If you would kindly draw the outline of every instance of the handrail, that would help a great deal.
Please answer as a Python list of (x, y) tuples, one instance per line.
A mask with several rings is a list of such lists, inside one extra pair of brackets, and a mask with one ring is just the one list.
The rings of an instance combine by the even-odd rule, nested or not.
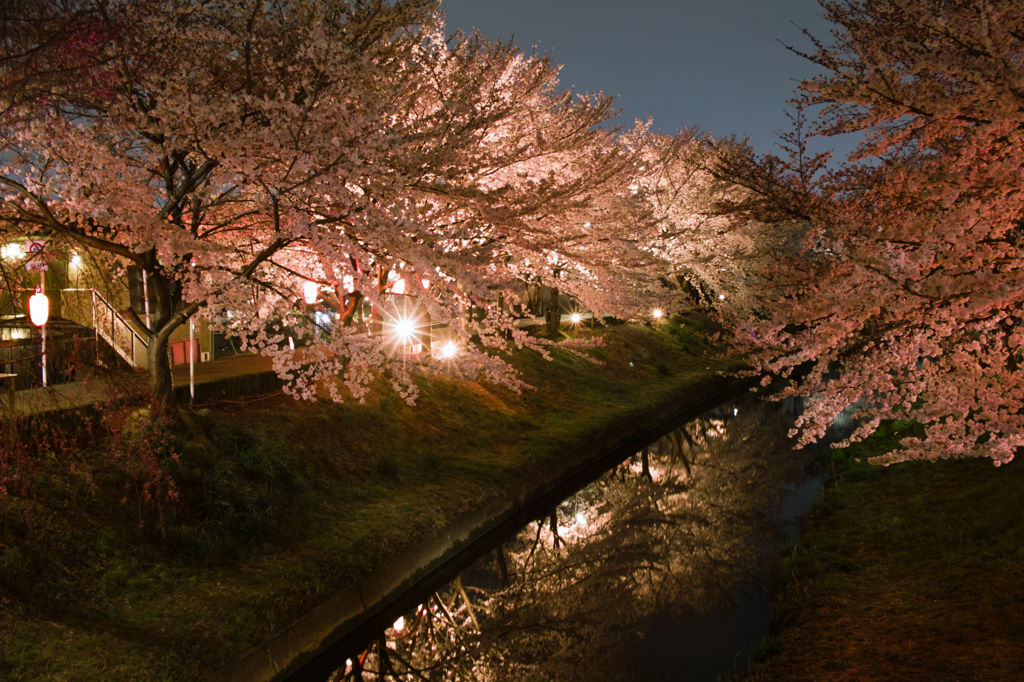
[[(136, 365), (134, 353), (136, 339), (143, 347), (148, 349), (148, 341), (134, 329), (132, 325), (95, 289), (91, 289), (93, 304), (93, 326), (97, 333), (123, 358), (132, 366)], [(106, 330), (109, 321), (109, 332)], [(97, 306), (97, 300), (101, 306)], [(127, 339), (125, 332), (128, 332)]]

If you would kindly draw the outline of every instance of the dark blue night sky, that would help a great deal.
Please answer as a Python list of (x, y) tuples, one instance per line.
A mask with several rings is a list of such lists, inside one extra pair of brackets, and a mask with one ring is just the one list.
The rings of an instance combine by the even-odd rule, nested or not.
[[(550, 53), (556, 63), (564, 64), (560, 83), (575, 90), (613, 94), (623, 112), (615, 123), (631, 126), (634, 120), (653, 116), (655, 128), (669, 133), (695, 124), (717, 136), (732, 135), (749, 136), (758, 153), (774, 149), (773, 130), (785, 130), (788, 124), (783, 111), (798, 82), (819, 72), (816, 66), (785, 49), (784, 44), (813, 52), (813, 46), (797, 26), (810, 29), (815, 36), (827, 38), (830, 25), (821, 17), (822, 9), (812, 0), (552, 0), (442, 0), (449, 31), (478, 29), (492, 39), (511, 40), (528, 50)], [(844, 153), (853, 147), (853, 141), (816, 143), (814, 149), (833, 148)]]

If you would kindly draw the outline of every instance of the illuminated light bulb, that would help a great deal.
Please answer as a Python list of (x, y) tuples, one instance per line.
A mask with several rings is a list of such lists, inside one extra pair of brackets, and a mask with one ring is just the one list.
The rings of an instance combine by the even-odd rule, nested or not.
[(725, 300), (726, 296), (724, 294), (720, 294), (718, 298), (720, 299), (718, 300)]
[(77, 267), (81, 265), (82, 261), (81, 256), (76, 253), (72, 257), (70, 262), (72, 266)]
[(578, 324), (581, 322), (582, 318), (580, 314), (578, 313), (573, 313), (570, 317), (572, 324)]
[(440, 350), (440, 357), (444, 359), (450, 359), (454, 357), (458, 352), (458, 347), (453, 341), (449, 341), (443, 345)]
[(738, 414), (738, 408), (734, 408), (733, 412), (734, 416), (737, 416)]
[(426, 278), (422, 278), (420, 282), (422, 286), (425, 290), (429, 290), (430, 286), (430, 280)]
[(306, 303), (311, 305), (316, 302), (319, 292), (319, 286), (317, 283), (310, 281), (306, 281), (303, 285), (303, 296)]
[(655, 309), (652, 311), (652, 315), (656, 320), (660, 320), (663, 316), (663, 311), (660, 309)]
[(393, 629), (396, 631), (402, 631), (405, 627), (405, 623), (404, 616), (400, 616), (393, 624)]
[(33, 324), (39, 327), (44, 326), (48, 320), (49, 310), (49, 304), (48, 299), (38, 287), (35, 294), (29, 300), (30, 317)]
[(401, 295), (405, 293), (405, 289), (406, 287), (404, 278), (398, 278), (394, 283), (392, 287), (392, 293), (397, 295)]

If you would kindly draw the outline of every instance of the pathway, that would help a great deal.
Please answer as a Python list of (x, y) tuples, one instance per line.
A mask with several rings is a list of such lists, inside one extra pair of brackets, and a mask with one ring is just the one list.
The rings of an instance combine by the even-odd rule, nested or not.
[[(83, 407), (102, 402), (119, 393), (142, 392), (147, 379), (145, 373), (141, 371), (133, 375), (127, 374), (123, 382), (116, 387), (101, 379), (70, 382), (47, 387), (22, 390), (13, 392), (14, 412), (20, 415), (29, 415)], [(271, 358), (255, 355), (242, 355), (194, 365), (194, 381), (197, 386), (235, 377), (273, 371)], [(172, 382), (175, 388), (189, 386), (189, 368), (187, 364), (174, 366), (171, 370)], [(12, 396), (11, 391), (2, 391), (0, 401), (4, 413)]]
[[(112, 395), (136, 392), (143, 392), (146, 380), (145, 373), (140, 371), (133, 376), (129, 374), (120, 386), (114, 387), (102, 379), (78, 381), (51, 386), (10, 392), (0, 387), (0, 416), (5, 414), (13, 396), (14, 412), (20, 415), (30, 415), (84, 407), (108, 400)], [(196, 363), (194, 367), (194, 384), (198, 386), (242, 376), (260, 374), (272, 371), (272, 359), (257, 355), (241, 355), (203, 363)], [(189, 365), (183, 364), (171, 367), (172, 383), (175, 388), (189, 387)], [(522, 318), (516, 323), (522, 328), (544, 324), (544, 318)], [(592, 324), (592, 314), (583, 313), (581, 323)], [(562, 325), (571, 324), (570, 314), (562, 314)], [(440, 343), (443, 339), (442, 335), (434, 333), (432, 343)]]

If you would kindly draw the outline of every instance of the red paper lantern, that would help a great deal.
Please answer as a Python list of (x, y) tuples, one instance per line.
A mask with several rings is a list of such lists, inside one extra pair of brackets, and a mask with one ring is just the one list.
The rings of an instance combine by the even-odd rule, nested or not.
[(39, 327), (44, 326), (48, 320), (49, 310), (49, 305), (48, 298), (38, 287), (35, 294), (29, 300), (29, 307), (30, 317), (33, 324)]
[(310, 281), (306, 281), (303, 286), (303, 293), (305, 302), (310, 305), (316, 303), (319, 292), (319, 286), (317, 283)]

